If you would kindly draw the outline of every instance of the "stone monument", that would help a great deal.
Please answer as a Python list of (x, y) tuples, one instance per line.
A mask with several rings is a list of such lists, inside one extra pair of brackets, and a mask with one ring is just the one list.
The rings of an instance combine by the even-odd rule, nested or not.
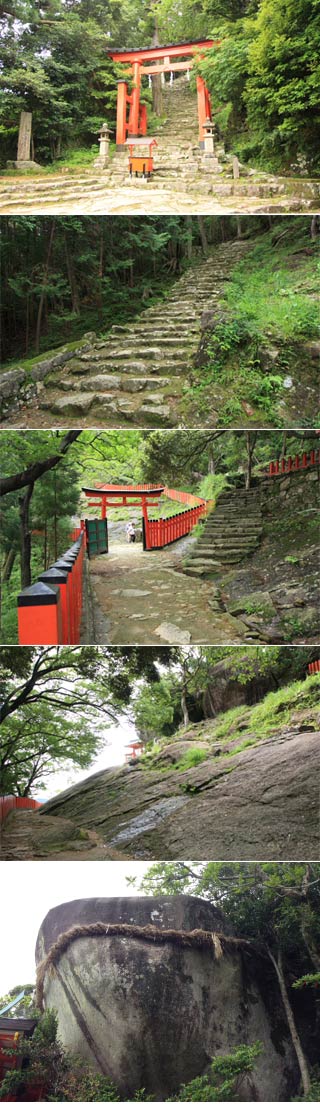
[(7, 161), (7, 168), (14, 168), (19, 171), (41, 170), (41, 166), (31, 159), (32, 120), (32, 112), (21, 111), (18, 140), (17, 161)]

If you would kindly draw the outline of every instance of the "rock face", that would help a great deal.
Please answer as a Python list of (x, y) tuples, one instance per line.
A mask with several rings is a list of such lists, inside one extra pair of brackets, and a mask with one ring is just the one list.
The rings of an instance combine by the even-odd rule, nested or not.
[[(36, 957), (38, 966), (60, 935), (75, 925), (103, 923), (144, 927), (149, 924), (163, 930), (174, 929), (182, 934), (176, 941), (149, 942), (131, 934), (93, 935), (73, 939), (46, 973), (44, 987), (45, 1006), (57, 1008), (60, 1038), (71, 1051), (81, 1054), (94, 1068), (108, 1075), (130, 1099), (136, 1090), (143, 1087), (159, 1101), (165, 1098), (181, 1084), (204, 1072), (214, 1054), (228, 1052), (234, 1046), (260, 1039), (264, 1049), (256, 1070), (243, 1086), (243, 1100), (279, 1101), (289, 1098), (290, 1089), (296, 1081), (296, 1067), (276, 993), (269, 1008), (255, 979), (251, 951), (244, 954), (237, 942), (223, 942), (223, 955), (216, 961), (213, 946), (185, 946), (182, 933), (195, 929), (228, 933), (228, 925), (219, 909), (193, 897), (179, 897), (91, 899), (66, 903), (50, 911), (42, 924), (37, 940)], [(281, 1043), (276, 1040), (278, 1026)]]
[(99, 772), (43, 805), (39, 814), (42, 819), (47, 813), (68, 818), (81, 827), (97, 830), (105, 842), (136, 859), (160, 860), (259, 860), (262, 853), (269, 861), (302, 860), (306, 853), (315, 861), (319, 854), (319, 826), (318, 822), (320, 763), (319, 733), (310, 721), (306, 729), (297, 722), (291, 726), (281, 724), (280, 717), (278, 732), (255, 746), (244, 747), (229, 757), (223, 749), (189, 770), (169, 771), (121, 768)]
[(268, 691), (275, 689), (275, 683), (271, 675), (266, 676), (256, 673), (243, 685), (233, 672), (225, 659), (212, 666), (212, 678), (203, 694), (203, 711), (205, 717), (214, 717), (221, 712), (245, 704), (252, 705), (261, 700)]

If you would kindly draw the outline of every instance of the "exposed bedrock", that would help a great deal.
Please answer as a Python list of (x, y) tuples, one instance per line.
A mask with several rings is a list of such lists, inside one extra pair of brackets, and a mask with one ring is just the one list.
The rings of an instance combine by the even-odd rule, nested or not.
[[(133, 933), (79, 935), (66, 940), (56, 960), (44, 973), (44, 1004), (57, 1010), (60, 1038), (71, 1051), (81, 1054), (94, 1068), (109, 1076), (129, 1098), (142, 1086), (158, 1100), (164, 1099), (181, 1084), (204, 1072), (214, 1054), (229, 1052), (232, 1047), (259, 1039), (264, 1048), (255, 1071), (243, 1086), (243, 1100), (281, 1101), (290, 1098), (290, 1091), (297, 1083), (295, 1060), (277, 993), (262, 970), (260, 956), (230, 938), (230, 927), (220, 910), (192, 896), (152, 898), (96, 898), (66, 903), (50, 911), (41, 926), (37, 941), (36, 958), (38, 966), (54, 946), (61, 935), (71, 928), (101, 922), (106, 925), (129, 924)], [(214, 943), (185, 945), (186, 933), (195, 929), (222, 933), (222, 956), (217, 959)], [(155, 940), (134, 933), (134, 929), (148, 926), (172, 933), (162, 937), (155, 932)]]

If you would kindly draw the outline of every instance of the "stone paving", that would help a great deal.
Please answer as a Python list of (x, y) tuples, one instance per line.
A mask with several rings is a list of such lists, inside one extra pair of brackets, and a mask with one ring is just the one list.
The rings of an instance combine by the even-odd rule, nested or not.
[(151, 181), (144, 181), (140, 178), (130, 180), (128, 172), (128, 155), (118, 150), (110, 161), (108, 168), (103, 171), (92, 167), (81, 169), (75, 174), (72, 169), (50, 174), (45, 172), (22, 176), (2, 175), (0, 182), (0, 214), (18, 214), (174, 214), (271, 213), (319, 210), (320, 181), (307, 179), (280, 177), (241, 166), (239, 179), (233, 179), (232, 156), (225, 154), (221, 145), (217, 147), (218, 164), (205, 158), (199, 146), (196, 97), (185, 79), (181, 78), (164, 91), (164, 109), (167, 114), (166, 122), (156, 130), (158, 146), (155, 152), (155, 170)]
[(239, 618), (232, 617), (223, 608), (216, 585), (208, 580), (193, 579), (186, 576), (181, 569), (181, 560), (192, 537), (162, 550), (144, 552), (141, 543), (131, 544), (119, 541), (109, 544), (109, 555), (97, 557), (90, 562), (90, 579), (94, 600), (95, 637), (97, 643), (128, 644), (187, 643), (239, 644), (251, 639), (250, 632)]

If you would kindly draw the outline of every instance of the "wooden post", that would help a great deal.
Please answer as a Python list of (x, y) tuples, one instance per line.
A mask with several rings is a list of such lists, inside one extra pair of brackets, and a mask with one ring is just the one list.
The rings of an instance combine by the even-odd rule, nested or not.
[(39, 581), (50, 585), (54, 585), (59, 587), (61, 603), (62, 631), (62, 644), (69, 644), (69, 622), (68, 599), (68, 572), (66, 566), (63, 568), (55, 566), (50, 568), (39, 576)]
[(139, 134), (139, 124), (140, 102), (141, 67), (139, 62), (135, 61), (133, 65), (133, 80), (132, 105), (131, 112), (130, 135), (137, 138)]
[(24, 589), (18, 596), (18, 626), (19, 644), (26, 645), (39, 645), (58, 644), (62, 643), (62, 620), (60, 594), (59, 588), (38, 582), (30, 587)]
[(72, 571), (73, 561), (66, 555), (60, 558), (55, 562), (54, 567), (58, 569), (62, 568), (62, 571), (67, 573), (67, 588), (66, 592), (67, 610), (67, 640), (63, 642), (70, 644), (72, 641), (72, 635), (71, 631), (72, 617)]
[(146, 496), (142, 495), (142, 513), (145, 525), (145, 548), (147, 551), (150, 547), (149, 538), (149, 524), (147, 504)]
[[(199, 131), (199, 141), (202, 148), (204, 143), (204, 130), (203, 128), (211, 106), (208, 103), (208, 91), (207, 91), (204, 79), (199, 75), (197, 75), (197, 87), (198, 109)], [(209, 119), (211, 116), (211, 110), (210, 112)]]
[(126, 138), (126, 122), (127, 100), (127, 83), (124, 81), (118, 81), (117, 106), (117, 115), (116, 138), (116, 145), (121, 147), (125, 144)]

